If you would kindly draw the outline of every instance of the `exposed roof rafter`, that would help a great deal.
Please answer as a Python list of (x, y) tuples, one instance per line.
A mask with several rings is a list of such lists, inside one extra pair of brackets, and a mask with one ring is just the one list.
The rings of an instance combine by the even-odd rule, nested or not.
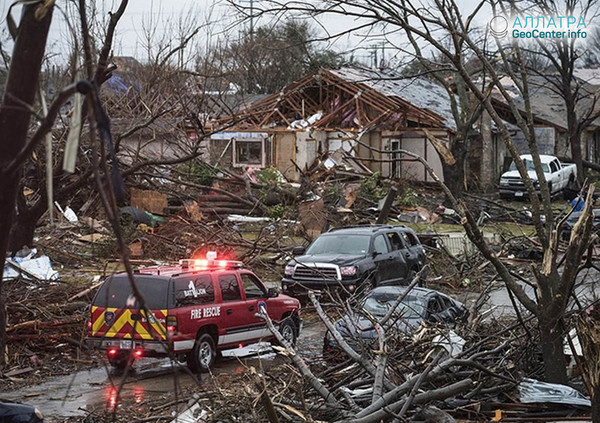
[[(373, 78), (372, 71), (366, 72), (364, 81), (358, 78), (361, 71), (349, 70), (335, 71), (322, 69), (289, 85), (279, 92), (271, 95), (243, 110), (238, 114), (220, 120), (219, 124), (233, 124), (238, 128), (259, 130), (269, 127), (290, 127), (294, 121), (305, 120), (319, 112), (323, 115), (310, 127), (330, 130), (335, 128), (346, 129), (367, 129), (375, 125), (383, 126), (392, 129), (409, 126), (415, 127), (446, 128), (452, 130), (454, 122), (429, 109), (420, 107), (401, 97), (402, 89), (395, 86), (397, 93), (390, 89), (389, 85), (378, 87), (377, 82), (366, 78)], [(381, 76), (383, 82), (388, 81)]]

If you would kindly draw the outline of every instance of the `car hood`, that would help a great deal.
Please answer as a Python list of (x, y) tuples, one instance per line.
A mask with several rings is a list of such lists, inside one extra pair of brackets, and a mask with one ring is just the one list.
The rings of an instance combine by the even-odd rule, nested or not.
[[(502, 174), (501, 178), (519, 178), (521, 177), (518, 170), (514, 170), (512, 171), (508, 171)], [(537, 175), (535, 171), (531, 170), (527, 172), (531, 180), (538, 180)]]
[(312, 263), (327, 263), (339, 265), (348, 265), (353, 264), (357, 261), (366, 257), (365, 255), (337, 254), (315, 254), (313, 255), (305, 255), (296, 257), (288, 263), (291, 265), (298, 263), (303, 263), (307, 264)]
[[(377, 338), (377, 333), (370, 320), (363, 315), (359, 314), (345, 315), (343, 318), (335, 322), (334, 326), (339, 333), (346, 339), (358, 339), (358, 338), (366, 340)], [(395, 331), (407, 334), (411, 333), (415, 328), (419, 326), (421, 322), (421, 318), (416, 318), (412, 319), (399, 319), (395, 322), (394, 327)]]

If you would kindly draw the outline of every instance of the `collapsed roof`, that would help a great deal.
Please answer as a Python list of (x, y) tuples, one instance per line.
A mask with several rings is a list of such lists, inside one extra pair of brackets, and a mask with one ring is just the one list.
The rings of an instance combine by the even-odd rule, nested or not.
[(377, 126), (394, 130), (425, 127), (451, 130), (455, 129), (455, 123), (452, 115), (449, 95), (444, 88), (422, 77), (405, 77), (396, 73), (350, 68), (344, 68), (339, 70), (322, 69), (285, 87), (281, 92), (273, 94), (227, 118), (223, 119), (219, 123), (235, 123), (235, 128), (249, 130), (282, 127), (290, 129), (308, 127), (329, 130), (343, 129), (348, 130), (364, 130)]

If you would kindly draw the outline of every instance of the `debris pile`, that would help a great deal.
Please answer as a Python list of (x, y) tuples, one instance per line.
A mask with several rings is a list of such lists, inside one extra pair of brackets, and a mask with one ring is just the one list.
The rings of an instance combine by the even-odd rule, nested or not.
[(91, 366), (94, 362), (89, 354), (83, 355), (84, 348), (83, 341), (85, 334), (86, 310), (93, 294), (90, 290), (82, 290), (82, 286), (62, 281), (30, 280), (23, 278), (12, 279), (4, 282), (8, 300), (7, 307), (8, 366), (0, 375), (8, 383), (18, 383), (25, 377), (41, 378), (50, 375), (67, 374), (82, 366)]

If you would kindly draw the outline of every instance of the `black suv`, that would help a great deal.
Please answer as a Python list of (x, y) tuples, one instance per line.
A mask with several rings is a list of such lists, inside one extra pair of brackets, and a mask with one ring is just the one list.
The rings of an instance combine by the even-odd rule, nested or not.
[(289, 294), (302, 294), (309, 290), (319, 290), (327, 288), (343, 288), (352, 293), (360, 286), (366, 283), (371, 287), (381, 284), (407, 284), (425, 264), (424, 250), (415, 232), (406, 226), (371, 225), (334, 229), (321, 235), (306, 249), (302, 247), (295, 247), (292, 252), (295, 257), (287, 264), (282, 282), (282, 292)]

